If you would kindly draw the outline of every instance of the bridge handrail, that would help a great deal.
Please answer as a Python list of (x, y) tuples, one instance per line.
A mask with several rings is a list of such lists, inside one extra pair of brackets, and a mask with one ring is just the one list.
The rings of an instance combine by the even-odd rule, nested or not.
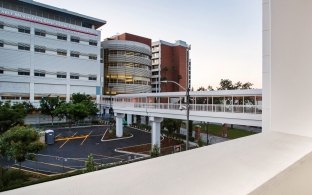
[[(262, 106), (260, 105), (234, 105), (214, 104), (190, 104), (190, 110), (193, 111), (217, 112), (236, 113), (257, 114), (262, 114)], [(114, 102), (112, 103), (113, 107), (117, 106), (118, 107), (136, 108), (155, 109), (159, 109), (176, 110), (180, 110), (181, 104), (167, 103), (147, 103), (127, 102)]]

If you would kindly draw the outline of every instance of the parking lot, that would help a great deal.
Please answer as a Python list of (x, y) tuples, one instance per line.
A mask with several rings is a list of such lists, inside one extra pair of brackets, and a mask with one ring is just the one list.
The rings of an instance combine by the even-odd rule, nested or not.
[[(102, 142), (101, 140), (109, 126), (94, 126), (92, 127), (55, 129), (55, 137), (56, 141), (54, 145), (49, 145), (41, 152), (35, 155), (36, 160), (27, 160), (22, 163), (22, 168), (26, 170), (37, 172), (46, 175), (50, 175), (62, 173), (77, 169), (84, 168), (85, 166), (85, 162), (89, 154), (92, 154), (96, 164), (104, 164), (114, 162), (125, 161), (141, 157), (136, 155), (120, 153), (115, 151), (116, 148), (121, 148), (136, 145), (150, 143), (151, 141), (151, 137), (150, 133), (140, 131), (126, 127), (124, 129), (134, 136), (131, 138), (106, 142)], [(16, 164), (15, 167), (20, 166)]]

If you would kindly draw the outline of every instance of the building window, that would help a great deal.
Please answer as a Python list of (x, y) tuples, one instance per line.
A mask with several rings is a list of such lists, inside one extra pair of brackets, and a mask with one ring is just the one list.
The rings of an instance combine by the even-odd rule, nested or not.
[(4, 29), (4, 24), (2, 23), (0, 23), (0, 29)]
[(89, 45), (96, 46), (97, 46), (97, 41), (93, 40), (89, 40)]
[(46, 32), (43, 30), (35, 29), (35, 35), (40, 36), (46, 37), (44, 36), (46, 36)]
[(89, 59), (93, 60), (97, 60), (97, 56), (90, 55), (89, 58)]
[(36, 72), (35, 71), (34, 76), (41, 77), (45, 77), (45, 73), (43, 72), (37, 71), (39, 72)]
[(88, 79), (91, 80), (97, 80), (97, 77), (95, 76), (89, 76)]
[(57, 39), (62, 40), (67, 40), (67, 35), (61, 34), (57, 34)]
[(79, 53), (75, 52), (71, 52), (70, 55), (72, 57), (80, 58), (79, 57)]
[(35, 46), (35, 52), (45, 53), (46, 51), (47, 50), (43, 47), (39, 47)]
[(66, 56), (67, 56), (67, 51), (65, 50), (57, 50), (57, 55)]
[(19, 70), (18, 72), (18, 76), (19, 75), (29, 76), (30, 75), (30, 71), (26, 70)]
[(19, 50), (23, 50), (30, 51), (30, 45), (24, 44), (18, 44), (18, 48)]
[(2, 69), (0, 69), (0, 74), (4, 74), (4, 70)]
[(29, 27), (19, 26), (18, 27), (18, 32), (29, 34), (30, 34), (30, 28)]
[(79, 79), (79, 76), (77, 75), (70, 75), (70, 79)]
[(72, 35), (71, 40), (71, 42), (79, 43), (80, 42), (80, 38), (78, 37), (73, 37)]
[(4, 44), (1, 40), (0, 43), (0, 47), (4, 47)]
[(65, 80), (66, 76), (66, 73), (57, 73), (57, 78), (64, 78)]

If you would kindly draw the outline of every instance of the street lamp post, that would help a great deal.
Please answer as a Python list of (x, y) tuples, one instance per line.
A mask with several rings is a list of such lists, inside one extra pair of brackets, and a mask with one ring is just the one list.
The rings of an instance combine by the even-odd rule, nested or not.
[(112, 128), (111, 126), (112, 126), (111, 122), (112, 124), (112, 115), (113, 111), (112, 106), (112, 90), (113, 86), (109, 86), (110, 90), (110, 103), (109, 114), (109, 118), (110, 130), (111, 132)]
[(186, 132), (187, 130), (186, 135), (186, 150), (190, 149), (189, 148), (189, 115), (190, 107), (189, 102), (190, 96), (189, 94), (190, 90), (188, 85), (186, 89), (178, 83), (174, 81), (163, 80), (165, 81), (161, 81), (161, 83), (173, 83), (177, 85), (181, 88), (186, 91)]

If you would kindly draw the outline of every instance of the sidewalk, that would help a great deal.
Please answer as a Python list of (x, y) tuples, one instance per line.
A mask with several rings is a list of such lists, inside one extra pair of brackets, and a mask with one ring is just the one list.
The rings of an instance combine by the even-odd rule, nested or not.
[[(230, 140), (229, 139), (213, 135), (208, 134), (210, 135), (208, 136), (209, 142), (209, 144), (214, 144), (226, 141)], [(201, 133), (200, 135), (203, 142), (207, 144), (207, 134), (205, 133)]]

